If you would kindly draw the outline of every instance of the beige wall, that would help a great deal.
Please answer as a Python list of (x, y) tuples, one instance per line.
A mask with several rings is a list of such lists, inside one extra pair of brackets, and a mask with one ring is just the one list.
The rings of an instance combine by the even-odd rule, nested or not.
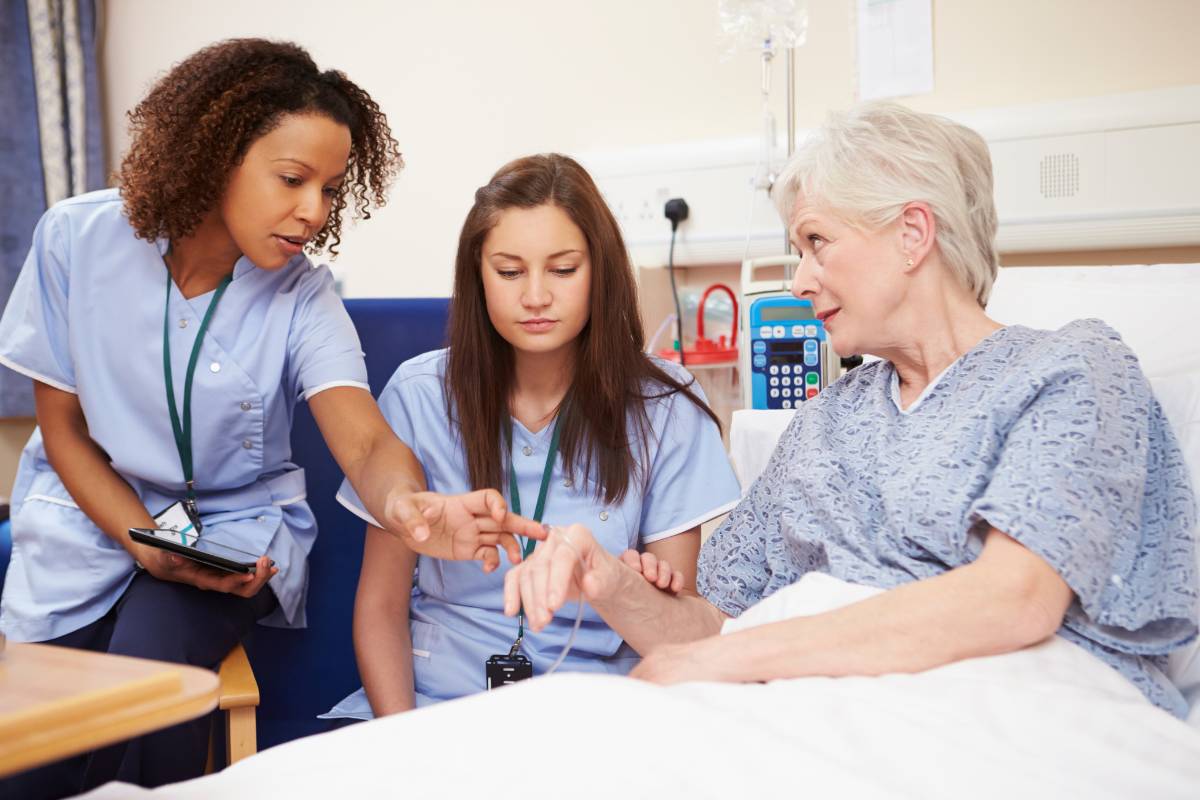
[[(757, 135), (759, 126), (757, 54), (745, 52), (726, 59), (718, 40), (717, 0), (510, 0), (460, 0), (450, 3), (299, 0), (207, 0), (108, 0), (103, 63), (110, 126), (109, 153), (114, 160), (127, 144), (122, 119), (156, 75), (198, 47), (226, 36), (252, 35), (293, 39), (309, 47), (320, 64), (342, 69), (371, 92), (388, 113), (408, 163), (387, 209), (349, 234), (337, 267), (349, 294), (414, 296), (448, 293), (455, 238), (473, 192), (504, 160), (548, 148), (573, 153), (642, 144)], [(920, 110), (958, 111), (1200, 83), (1200, 4), (1192, 0), (1146, 0), (1135, 5), (1112, 0), (934, 0), (935, 93), (908, 100)], [(799, 123), (806, 126), (854, 100), (853, 0), (809, 0), (809, 38), (797, 57)], [(782, 69), (776, 75), (777, 116), (783, 123)]]

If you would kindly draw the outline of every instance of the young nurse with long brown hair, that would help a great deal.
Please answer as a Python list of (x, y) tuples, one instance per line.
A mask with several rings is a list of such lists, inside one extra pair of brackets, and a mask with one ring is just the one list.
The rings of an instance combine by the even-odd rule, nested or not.
[[(740, 492), (722, 445), (719, 427), (692, 378), (680, 368), (645, 354), (634, 279), (617, 223), (588, 174), (572, 159), (555, 154), (526, 157), (504, 166), (477, 194), (459, 237), (448, 349), (422, 355), (401, 365), (380, 397), (380, 405), (395, 433), (418, 455), (431, 491), (454, 493), (486, 488), (503, 490), (513, 510), (551, 524), (589, 520), (602, 545), (635, 569), (638, 551), (652, 554), (645, 576), (666, 590), (693, 593), (700, 524), (733, 507)], [(368, 719), (484, 690), (486, 660), (512, 652), (529, 660), (534, 675), (544, 674), (569, 637), (578, 609), (571, 603), (536, 634), (503, 613), (503, 583), (510, 561), (484, 573), (471, 563), (420, 556), (378, 528), (348, 482), (338, 498), (370, 524), (356, 604), (354, 638), (364, 688), (331, 710), (329, 716)], [(563, 670), (626, 673), (636, 664), (639, 655), (589, 606)]]

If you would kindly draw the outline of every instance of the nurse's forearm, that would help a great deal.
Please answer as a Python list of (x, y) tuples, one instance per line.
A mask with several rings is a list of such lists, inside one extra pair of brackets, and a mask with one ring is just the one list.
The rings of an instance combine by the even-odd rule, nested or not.
[(607, 563), (603, 571), (606, 575), (604, 597), (588, 600), (597, 613), (639, 654), (644, 655), (660, 644), (689, 642), (718, 634), (727, 616), (701, 596), (689, 591), (675, 595), (652, 586), (643, 576), (610, 554), (604, 553), (603, 557)]
[(357, 663), (367, 697), (375, 716), (380, 717), (413, 709), (415, 705), (413, 667), (413, 655), (407, 608), (402, 614), (392, 615), (370, 612), (354, 614), (353, 637)]
[(386, 510), (390, 498), (398, 494), (410, 494), (427, 490), (423, 469), (413, 452), (388, 429), (385, 434), (381, 434), (362, 463), (357, 475), (351, 481), (367, 509), (378, 520), (388, 519)]
[(309, 407), (333, 456), (367, 510), (378, 521), (388, 520), (387, 507), (390, 496), (424, 491), (426, 487), (422, 466), (410, 449), (398, 439), (387, 423), (369, 392), (355, 387), (334, 387), (318, 393), (309, 399)]
[(358, 667), (371, 708), (377, 717), (412, 709), (415, 705), (413, 663), (409, 614), (416, 555), (393, 536), (374, 526), (368, 526), (365, 537), (363, 559), (355, 599), (353, 626), (353, 638)]
[(154, 520), (134, 491), (112, 467), (105, 453), (91, 438), (77, 396), (35, 381), (34, 388), (37, 418), (48, 460), (74, 501), (100, 530), (136, 557), (136, 546), (127, 535), (130, 527), (155, 527)]

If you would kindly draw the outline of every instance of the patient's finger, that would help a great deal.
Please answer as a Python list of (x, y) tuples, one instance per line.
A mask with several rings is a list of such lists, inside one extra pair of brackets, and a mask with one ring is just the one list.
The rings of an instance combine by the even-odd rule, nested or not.
[(648, 552), (641, 553), (642, 569), (642, 573), (648, 582), (655, 583), (658, 577), (658, 561), (655, 555)]
[(668, 561), (664, 559), (658, 561), (658, 573), (657, 580), (655, 584), (659, 589), (667, 589), (670, 585), (672, 574), (671, 567)]
[(670, 585), (671, 592), (677, 594), (682, 591), (684, 583), (684, 574), (680, 571), (674, 571)]
[(511, 617), (518, 613), (520, 606), (520, 591), (519, 584), (520, 574), (525, 568), (525, 564), (520, 564), (509, 569), (504, 576), (504, 614)]
[(570, 591), (578, 561), (578, 557), (573, 549), (569, 546), (561, 546), (557, 550), (550, 566), (550, 571), (548, 583), (549, 589), (549, 605), (556, 611), (561, 608), (566, 601)]
[(534, 601), (526, 606), (527, 613), (542, 626), (549, 624), (551, 616), (547, 601), (547, 586), (549, 578), (549, 572), (548, 565), (553, 559), (556, 544), (552, 541), (548, 541), (541, 544), (535, 552), (537, 557), (531, 557), (529, 564), (531, 583), (534, 594)]
[(533, 615), (532, 607), (535, 600), (531, 574), (532, 562), (527, 562), (524, 566), (519, 577), (521, 604), (525, 613), (529, 628), (535, 632), (540, 630), (541, 626), (537, 624), (537, 620)]
[(634, 550), (630, 549), (623, 552), (619, 558), (625, 565), (636, 571), (640, 574), (642, 571), (642, 566), (640, 554)]

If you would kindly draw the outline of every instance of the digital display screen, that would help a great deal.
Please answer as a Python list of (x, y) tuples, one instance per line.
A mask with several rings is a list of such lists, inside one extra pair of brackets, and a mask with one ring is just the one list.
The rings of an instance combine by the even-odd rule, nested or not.
[(759, 307), (757, 311), (759, 317), (763, 322), (774, 321), (809, 320), (815, 319), (811, 306), (774, 305)]
[(772, 355), (786, 353), (803, 353), (805, 341), (801, 340), (795, 340), (793, 341), (773, 341), (770, 345), (770, 350)]

